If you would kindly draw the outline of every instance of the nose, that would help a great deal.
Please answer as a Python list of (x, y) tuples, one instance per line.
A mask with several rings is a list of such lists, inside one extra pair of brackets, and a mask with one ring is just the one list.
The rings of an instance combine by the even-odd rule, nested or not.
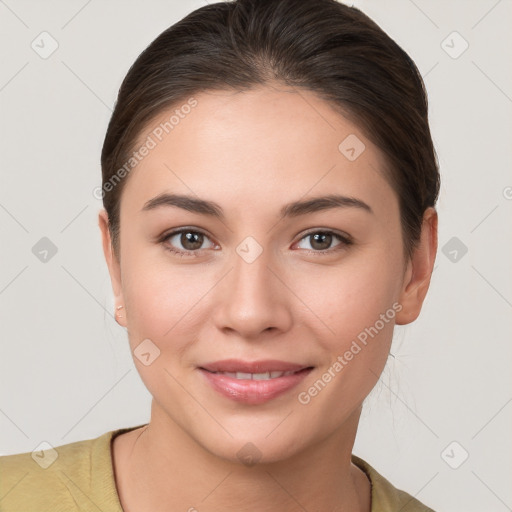
[(233, 256), (231, 269), (217, 287), (216, 307), (214, 315), (214, 320), (218, 329), (229, 335), (236, 335), (241, 338), (249, 340), (255, 340), (287, 331), (292, 326), (292, 314), (291, 310), (293, 294), (286, 285), (286, 278), (272, 262), (268, 253), (264, 250), (255, 260), (249, 263), (235, 252)]

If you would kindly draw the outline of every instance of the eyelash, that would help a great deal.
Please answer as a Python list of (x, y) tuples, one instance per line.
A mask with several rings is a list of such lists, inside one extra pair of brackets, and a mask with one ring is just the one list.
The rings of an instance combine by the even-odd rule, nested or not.
[[(304, 250), (309, 254), (313, 254), (321, 256), (330, 255), (335, 251), (340, 250), (353, 244), (353, 240), (348, 235), (344, 235), (328, 229), (323, 230), (318, 229), (305, 233), (299, 240), (299, 242), (306, 238), (318, 233), (332, 235), (341, 242), (337, 245), (330, 249), (318, 250)], [(179, 257), (198, 257), (200, 252), (205, 249), (183, 251), (172, 248), (167, 242), (171, 237), (184, 233), (189, 233), (200, 234), (209, 239), (208, 235), (199, 229), (181, 228), (166, 234), (158, 241), (163, 244), (165, 249)]]

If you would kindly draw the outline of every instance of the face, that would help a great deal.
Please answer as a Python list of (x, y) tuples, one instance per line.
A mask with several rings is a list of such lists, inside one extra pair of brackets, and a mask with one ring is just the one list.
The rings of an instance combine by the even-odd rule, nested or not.
[[(426, 288), (412, 282), (418, 275), (429, 275), (432, 261), (421, 260), (414, 273), (414, 261), (405, 261), (397, 195), (383, 176), (384, 160), (378, 149), (356, 127), (311, 92), (265, 86), (246, 92), (204, 92), (194, 96), (193, 108), (176, 107), (163, 113), (140, 135), (139, 142), (151, 148), (131, 172), (123, 192), (120, 211), (120, 263), (111, 255), (104, 211), (100, 215), (104, 245), (117, 303), (124, 305), (123, 316), (136, 366), (154, 401), (155, 412), (164, 423), (177, 425), (208, 452), (236, 461), (240, 448), (251, 442), (264, 462), (281, 460), (348, 428), (359, 414), (361, 404), (375, 384), (387, 360), (394, 324), (408, 322), (418, 314)], [(179, 108), (179, 112), (168, 134), (161, 128)], [(189, 200), (165, 199), (163, 195), (188, 196)], [(257, 375), (287, 369), (292, 374)]]

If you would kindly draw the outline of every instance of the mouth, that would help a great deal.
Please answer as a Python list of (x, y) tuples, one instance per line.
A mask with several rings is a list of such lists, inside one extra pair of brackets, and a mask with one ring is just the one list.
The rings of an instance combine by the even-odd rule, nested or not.
[(289, 391), (296, 386), (312, 371), (315, 367), (280, 361), (261, 361), (249, 362), (237, 360), (225, 360), (206, 364), (198, 368), (212, 388), (225, 397), (238, 402), (254, 405), (264, 403)]

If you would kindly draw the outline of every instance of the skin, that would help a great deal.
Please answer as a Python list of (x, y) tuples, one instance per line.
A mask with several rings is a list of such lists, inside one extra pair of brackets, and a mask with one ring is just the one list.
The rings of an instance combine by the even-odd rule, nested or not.
[[(152, 396), (150, 425), (116, 437), (112, 447), (117, 488), (125, 511), (148, 510), (244, 510), (291, 511), (303, 507), (307, 510), (370, 511), (370, 486), (365, 474), (350, 461), (363, 401), (377, 382), (388, 356), (395, 324), (407, 324), (417, 318), (428, 289), (437, 247), (437, 214), (432, 207), (425, 212), (420, 243), (411, 258), (405, 260), (397, 197), (382, 173), (385, 163), (381, 153), (356, 127), (313, 93), (270, 84), (244, 92), (210, 91), (194, 95), (199, 104), (132, 170), (123, 192), (120, 211), (120, 261), (113, 252), (104, 209), (99, 214), (99, 224), (116, 304), (125, 306), (118, 322), (127, 329), (131, 351), (149, 337), (161, 353), (148, 367), (134, 357), (135, 366)], [(204, 363), (229, 358), (249, 360), (276, 359), (316, 367), (298, 387), (262, 405), (237, 404), (213, 390), (196, 367)], [(402, 308), (306, 406), (296, 396), (314, 384), (367, 326), (372, 326), (395, 302)], [(145, 202), (163, 192), (187, 194), (219, 203), (225, 214), (224, 221), (170, 206), (141, 212)], [(287, 203), (335, 193), (360, 199), (369, 205), (374, 213), (355, 207), (332, 208), (280, 220), (279, 209)], [(160, 243), (158, 237), (183, 226), (202, 230), (206, 235), (197, 256), (178, 257), (164, 247), (193, 251), (179, 235)], [(355, 161), (349, 161), (337, 147), (349, 134), (355, 134), (367, 147)], [(235, 250), (248, 235), (254, 238), (264, 251), (249, 264)], [(350, 234), (354, 244), (346, 246), (335, 237), (320, 247), (306, 232), (331, 231)], [(236, 453), (249, 442), (256, 446), (261, 457), (253, 467), (242, 464)], [(142, 142), (156, 125), (168, 119), (175, 107), (160, 115), (140, 136)]]

